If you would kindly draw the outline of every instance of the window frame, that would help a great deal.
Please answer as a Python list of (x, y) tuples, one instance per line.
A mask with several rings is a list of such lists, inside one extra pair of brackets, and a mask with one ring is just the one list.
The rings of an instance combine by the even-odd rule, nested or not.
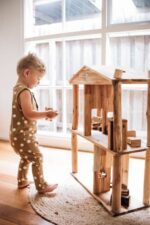
[(122, 29), (124, 30), (128, 28), (129, 30), (129, 28), (133, 30), (135, 26), (135, 30), (138, 30), (139, 27), (140, 31), (142, 29), (146, 29), (147, 25), (150, 24), (150, 20), (148, 21), (141, 21), (127, 22), (121, 23), (121, 22), (114, 24), (111, 23), (112, 13), (111, 9), (112, 7), (112, 1), (114, 0), (106, 0), (107, 2), (107, 27), (111, 28), (112, 27), (120, 29), (124, 28)]
[[(38, 43), (44, 43), (48, 41), (51, 45), (54, 42), (58, 41), (62, 41), (63, 43), (63, 48), (65, 48), (65, 41), (82, 39), (95, 38), (100, 37), (101, 39), (101, 64), (103, 65), (107, 64), (108, 60), (109, 50), (109, 36), (113, 34), (117, 36), (119, 33), (124, 32), (138, 32), (142, 31), (146, 33), (150, 31), (150, 23), (147, 21), (143, 23), (143, 22), (124, 23), (116, 24), (110, 24), (110, 15), (111, 1), (113, 0), (102, 0), (102, 21), (101, 28), (92, 30), (75, 31), (71, 32), (66, 32), (55, 34), (38, 36), (30, 37), (25, 37), (24, 40), (25, 46), (28, 42), (33, 44)], [(72, 87), (69, 85), (63, 84), (64, 86), (62, 87), (63, 93), (64, 102), (66, 102), (66, 98), (65, 91), (69, 90)], [(63, 117), (63, 122), (64, 132), (66, 129), (66, 120), (64, 116)], [(64, 71), (65, 63), (65, 57), (63, 57), (63, 77), (64, 77), (65, 69)], [(56, 136), (58, 139), (59, 135), (56, 135), (58, 134), (54, 132), (50, 134), (53, 136)], [(67, 142), (69, 137), (65, 135), (61, 138), (66, 138)], [(65, 7), (65, 0), (63, 0), (63, 7)], [(65, 19), (65, 15), (63, 15), (63, 24)], [(50, 72), (54, 73), (54, 67)], [(64, 56), (65, 56), (65, 51), (63, 52)], [(56, 86), (55, 86), (54, 88), (60, 88)], [(64, 110), (64, 115), (65, 113), (65, 108)], [(38, 134), (42, 137), (40, 133)], [(89, 144), (90, 148), (92, 147)], [(49, 139), (49, 135), (48, 133), (48, 137)], [(27, 48), (26, 51), (27, 53)]]

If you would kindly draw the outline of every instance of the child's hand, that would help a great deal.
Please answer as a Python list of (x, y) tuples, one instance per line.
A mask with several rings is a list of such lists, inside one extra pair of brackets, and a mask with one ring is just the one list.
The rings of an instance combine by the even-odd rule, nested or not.
[(45, 108), (46, 110), (46, 118), (47, 120), (51, 120), (55, 118), (58, 114), (58, 112), (57, 111), (52, 109), (53, 108)]
[(58, 112), (56, 111), (48, 110), (47, 113), (47, 119), (51, 119), (55, 118), (58, 114)]

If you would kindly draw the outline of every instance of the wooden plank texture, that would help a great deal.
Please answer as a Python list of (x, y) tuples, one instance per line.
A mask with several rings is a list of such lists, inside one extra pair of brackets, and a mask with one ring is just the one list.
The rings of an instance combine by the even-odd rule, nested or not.
[(53, 224), (45, 220), (38, 215), (36, 213), (32, 208), (29, 202), (28, 195), (28, 189), (18, 190), (17, 187), (17, 170), (19, 159), (18, 155), (14, 153), (9, 143), (7, 142), (0, 142), (0, 225), (49, 225)]
[(12, 223), (13, 224), (17, 224), (28, 225), (26, 224), (35, 225), (47, 225), (50, 223), (46, 221), (45, 221), (37, 215), (32, 216), (34, 215), (33, 214), (24, 210), (13, 207), (8, 205), (2, 204), (0, 204), (0, 218), (7, 221)]

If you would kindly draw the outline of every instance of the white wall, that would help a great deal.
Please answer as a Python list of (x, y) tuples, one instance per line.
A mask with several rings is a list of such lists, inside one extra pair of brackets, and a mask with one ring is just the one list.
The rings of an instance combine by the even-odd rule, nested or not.
[(16, 74), (16, 64), (19, 58), (22, 57), (24, 49), (23, 48), (24, 44), (23, 43), (23, 0), (0, 0), (0, 138), (8, 140), (9, 136), (9, 131), (11, 111), (12, 88), (15, 83), (17, 77)]

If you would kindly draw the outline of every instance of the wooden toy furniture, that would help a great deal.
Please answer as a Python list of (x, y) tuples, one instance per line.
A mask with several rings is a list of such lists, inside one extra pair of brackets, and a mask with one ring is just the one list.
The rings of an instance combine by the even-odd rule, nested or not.
[[(78, 148), (77, 143), (78, 135), (86, 139), (94, 144), (94, 156), (93, 165), (94, 169), (93, 174), (93, 188), (92, 192), (84, 183), (83, 185), (97, 200), (101, 202), (104, 207), (113, 215), (117, 215), (125, 213), (149, 206), (150, 202), (150, 80), (148, 75), (144, 74), (136, 74), (132, 72), (125, 72), (119, 69), (115, 69), (104, 67), (99, 68), (101, 69), (94, 69), (84, 66), (70, 79), (70, 82), (73, 86), (73, 111), (72, 134), (72, 170), (73, 174), (79, 181), (82, 185), (82, 181), (78, 175)], [(122, 84), (148, 84), (147, 117), (147, 146), (133, 147), (127, 145), (127, 121), (122, 118)], [(122, 207), (122, 200), (123, 186), (128, 187), (128, 176), (129, 154), (143, 151), (146, 151), (144, 179), (144, 185), (143, 202), (136, 203), (131, 195), (129, 207)], [(82, 130), (78, 130), (78, 119), (80, 111), (78, 102), (79, 100), (79, 85), (82, 85), (84, 90), (84, 113), (83, 117), (84, 122)], [(92, 109), (97, 109), (97, 116), (101, 116), (102, 120), (102, 131), (91, 131)], [(108, 112), (112, 112), (114, 118), (108, 118)], [(111, 182), (111, 169), (112, 171), (112, 185)]]

